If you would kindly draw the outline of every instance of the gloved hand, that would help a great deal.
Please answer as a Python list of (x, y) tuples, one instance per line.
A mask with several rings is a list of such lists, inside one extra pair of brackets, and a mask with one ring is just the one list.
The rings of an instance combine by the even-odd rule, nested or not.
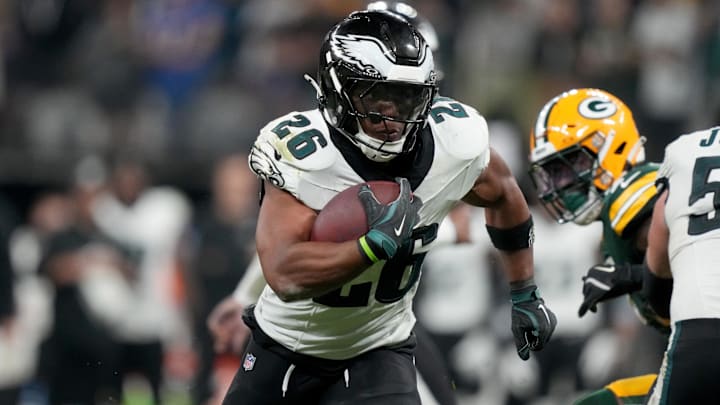
[(536, 285), (531, 285), (515, 290), (511, 290), (512, 314), (512, 321), (511, 328), (519, 357), (523, 360), (527, 360), (530, 355), (529, 350), (536, 351), (541, 350), (549, 340), (556, 326), (557, 322), (556, 316), (550, 309), (546, 307), (544, 301), (540, 296)]
[(386, 205), (379, 202), (370, 188), (366, 185), (360, 188), (358, 195), (367, 216), (369, 231), (359, 239), (361, 249), (371, 262), (375, 262), (392, 258), (400, 247), (411, 235), (413, 228), (419, 219), (418, 212), (422, 204), (419, 198), (412, 196), (410, 185), (408, 180), (404, 178), (397, 178), (394, 180), (400, 184), (400, 191), (398, 197), (392, 202)]
[(584, 299), (579, 309), (578, 314), (581, 318), (589, 310), (593, 312), (597, 312), (597, 303), (629, 293), (637, 291), (642, 288), (642, 271), (638, 268), (629, 264), (621, 264), (617, 265), (607, 264), (596, 264), (588, 270), (587, 275), (582, 278), (584, 283), (583, 288)]

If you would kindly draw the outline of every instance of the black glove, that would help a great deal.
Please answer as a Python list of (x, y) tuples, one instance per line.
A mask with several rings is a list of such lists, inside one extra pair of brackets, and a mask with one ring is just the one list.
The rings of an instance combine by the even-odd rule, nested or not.
[(531, 285), (515, 290), (511, 290), (512, 314), (512, 323), (511, 328), (519, 357), (523, 360), (527, 360), (530, 355), (529, 350), (540, 351), (549, 340), (557, 324), (556, 316), (550, 309), (545, 306), (544, 301), (540, 296), (536, 285)]
[(367, 184), (360, 188), (358, 195), (367, 216), (369, 231), (358, 240), (361, 250), (371, 262), (390, 259), (394, 256), (398, 249), (411, 235), (413, 228), (419, 219), (418, 212), (422, 204), (419, 198), (412, 196), (410, 185), (406, 178), (397, 178), (394, 180), (400, 184), (400, 191), (398, 197), (392, 202), (386, 205), (379, 202)]
[(596, 264), (588, 270), (587, 275), (582, 278), (584, 283), (583, 288), (584, 299), (579, 309), (578, 314), (581, 318), (589, 310), (596, 313), (597, 307), (597, 303), (629, 293), (637, 291), (642, 288), (642, 272), (639, 267), (628, 264), (621, 264), (617, 265), (607, 264)]

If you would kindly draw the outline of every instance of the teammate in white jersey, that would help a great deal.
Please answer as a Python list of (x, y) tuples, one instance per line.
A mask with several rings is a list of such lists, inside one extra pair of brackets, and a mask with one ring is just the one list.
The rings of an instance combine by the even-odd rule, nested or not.
[(659, 313), (669, 313), (672, 321), (671, 334), (660, 371), (648, 404), (704, 404), (717, 403), (720, 396), (720, 387), (717, 383), (717, 376), (720, 371), (720, 356), (715, 348), (720, 339), (720, 126), (681, 136), (666, 147), (664, 160), (658, 172), (657, 187), (662, 192), (654, 210), (648, 238), (646, 262), (649, 271), (645, 273), (643, 289), (654, 309)]
[[(438, 97), (432, 54), (422, 36), (405, 20), (388, 12), (368, 11), (353, 13), (328, 32), (321, 50), (317, 89), (319, 109), (292, 113), (272, 121), (262, 129), (250, 155), (250, 167), (265, 181), (256, 237), (261, 267), (268, 284), (255, 307), (246, 312), (246, 322), (253, 332), (242, 365), (223, 403), (286, 404), (419, 404), (412, 354), (414, 346), (412, 300), (417, 286), (422, 260), (436, 237), (438, 224), (459, 200), (486, 207), (486, 224), (491, 238), (500, 251), (510, 284), (512, 307), (512, 328), (520, 357), (524, 359), (547, 343), (555, 326), (555, 316), (545, 305), (533, 280), (532, 219), (521, 191), (502, 159), (489, 147), (486, 121), (472, 108), (449, 98)], [(400, 183), (400, 196), (387, 206), (377, 202), (368, 187), (358, 192), (367, 214), (370, 231), (356, 240), (340, 243), (308, 241), (317, 212), (338, 192), (364, 181), (394, 179)]]

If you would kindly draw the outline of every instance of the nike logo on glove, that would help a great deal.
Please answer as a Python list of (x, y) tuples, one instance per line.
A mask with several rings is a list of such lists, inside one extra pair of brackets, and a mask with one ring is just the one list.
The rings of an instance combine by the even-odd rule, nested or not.
[(404, 223), (406, 216), (403, 216), (402, 220), (398, 228), (394, 228), (395, 235), (398, 237), (400, 236)]
[(609, 273), (611, 273), (615, 271), (615, 266), (597, 265), (593, 267), (593, 269)]

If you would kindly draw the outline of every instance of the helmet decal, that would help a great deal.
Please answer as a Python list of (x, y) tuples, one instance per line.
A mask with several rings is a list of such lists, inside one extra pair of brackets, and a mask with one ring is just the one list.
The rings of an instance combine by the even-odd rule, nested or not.
[(590, 88), (569, 90), (553, 98), (545, 104), (538, 114), (533, 130), (530, 135), (530, 174), (541, 202), (559, 222), (571, 221), (582, 224), (590, 222), (597, 218), (602, 207), (602, 199), (613, 184), (620, 179), (629, 168), (644, 160), (644, 139), (639, 134), (630, 110), (621, 100), (606, 91)]
[(595, 96), (583, 100), (579, 105), (578, 110), (579, 114), (590, 119), (602, 119), (607, 118), (613, 115), (617, 112), (617, 105), (608, 99)]
[[(368, 76), (379, 78), (390, 78), (397, 62), (395, 55), (387, 46), (376, 38), (371, 36), (351, 34), (333, 34), (330, 39), (330, 48), (334, 56), (349, 65), (353, 66)], [(418, 58), (418, 67), (424, 67), (428, 68), (426, 61), (428, 58), (427, 45), (420, 48), (420, 54)], [(424, 72), (425, 68), (417, 77), (422, 80), (429, 72)]]
[[(318, 72), (318, 105), (326, 122), (348, 138), (371, 160), (380, 161), (389, 160), (414, 148), (417, 133), (424, 123), (437, 90), (437, 77), (431, 48), (417, 29), (404, 18), (397, 14), (384, 11), (357, 11), (336, 25), (326, 36), (321, 48)], [(378, 127), (371, 128), (380, 124), (384, 125), (385, 131)]]

